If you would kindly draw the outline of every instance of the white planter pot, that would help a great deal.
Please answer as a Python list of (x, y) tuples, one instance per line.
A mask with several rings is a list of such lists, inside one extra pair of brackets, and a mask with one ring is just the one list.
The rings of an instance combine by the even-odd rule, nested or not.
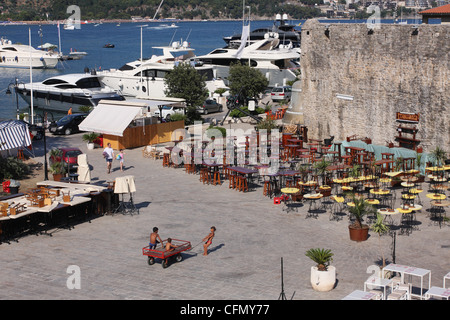
[(94, 148), (94, 143), (87, 143), (87, 147), (89, 150), (93, 150)]
[(336, 270), (334, 266), (328, 266), (328, 270), (326, 271), (319, 271), (317, 267), (313, 266), (312, 268), (311, 266), (311, 284), (314, 290), (323, 292), (332, 290), (334, 287), (336, 280)]

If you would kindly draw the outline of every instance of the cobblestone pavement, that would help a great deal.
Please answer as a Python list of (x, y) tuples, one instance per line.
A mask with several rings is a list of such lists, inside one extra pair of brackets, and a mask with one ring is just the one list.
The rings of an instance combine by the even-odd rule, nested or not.
[[(234, 299), (277, 300), (281, 291), (280, 260), (284, 262), (284, 288), (287, 297), (299, 300), (339, 300), (354, 290), (361, 289), (369, 275), (367, 268), (379, 262), (382, 251), (388, 260), (392, 261), (392, 238), (386, 235), (380, 238), (372, 231), (367, 241), (358, 243), (349, 240), (346, 217), (340, 221), (330, 221), (328, 213), (320, 213), (317, 218), (306, 218), (307, 204), (288, 214), (282, 210), (283, 205), (274, 205), (272, 199), (263, 196), (261, 186), (245, 194), (228, 188), (228, 180), (219, 186), (205, 185), (199, 181), (199, 176), (185, 173), (183, 168), (163, 168), (161, 160), (151, 160), (142, 156), (142, 147), (126, 151), (124, 172), (119, 172), (117, 160), (113, 164), (114, 171), (107, 175), (101, 149), (87, 150), (80, 133), (69, 137), (48, 137), (48, 146), (78, 146), (88, 154), (88, 160), (92, 167), (92, 183), (104, 183), (122, 175), (134, 175), (137, 189), (134, 199), (140, 214), (128, 215), (107, 215), (76, 225), (72, 230), (60, 229), (50, 237), (43, 235), (29, 235), (9, 244), (0, 244), (0, 299), (165, 299), (223, 300)], [(410, 236), (400, 235), (396, 237), (395, 255), (396, 263), (419, 267), (431, 270), (431, 285), (442, 286), (443, 275), (450, 271), (450, 241), (448, 225), (440, 227), (428, 219), (429, 199), (422, 197), (425, 207), (417, 216), (419, 230), (414, 230)], [(147, 245), (150, 232), (154, 226), (158, 226), (163, 239), (170, 237), (191, 241), (194, 248), (184, 253), (182, 261), (163, 269), (159, 262), (150, 266), (141, 249)], [(334, 254), (333, 264), (337, 270), (337, 285), (331, 292), (316, 292), (310, 286), (310, 269), (313, 263), (304, 253), (311, 248), (330, 248)], [(67, 288), (68, 267), (73, 265), (80, 267), (81, 289)], [(201, 241), (213, 225), (218, 229), (208, 256), (203, 256)], [(39, 155), (42, 145), (37, 142), (36, 149)]]

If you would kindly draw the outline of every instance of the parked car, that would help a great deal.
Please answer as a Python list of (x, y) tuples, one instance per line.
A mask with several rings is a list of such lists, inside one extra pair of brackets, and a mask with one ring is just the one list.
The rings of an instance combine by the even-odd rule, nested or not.
[(272, 101), (289, 100), (290, 100), (292, 91), (292, 87), (290, 86), (284, 86), (280, 87), (274, 87), (271, 92), (271, 97)]
[[(171, 116), (172, 115), (177, 113), (184, 114), (185, 109), (184, 107), (176, 106), (164, 106), (161, 108), (162, 114), (162, 118), (166, 120), (169, 120)], [(155, 110), (154, 114), (156, 117), (160, 117), (160, 110), (158, 109), (156, 110)]]
[(83, 113), (78, 113), (76, 114), (67, 115), (57, 121), (56, 123), (52, 123), (49, 127), (49, 131), (54, 134), (60, 134), (71, 135), (69, 134), (80, 132), (78, 125), (86, 118), (87, 114)]
[(64, 148), (56, 148), (61, 152), (61, 156), (57, 156), (51, 155), (49, 161), (50, 159), (50, 163), (57, 162), (64, 162), (67, 166), (69, 170), (68, 171), (69, 173), (76, 172), (78, 167), (78, 155), (83, 154), (83, 153), (79, 148), (73, 147), (68, 147)]
[(205, 115), (211, 112), (222, 112), (223, 108), (222, 104), (217, 103), (217, 101), (213, 99), (207, 99), (202, 105), (197, 107), (197, 110), (201, 113), (205, 114)]

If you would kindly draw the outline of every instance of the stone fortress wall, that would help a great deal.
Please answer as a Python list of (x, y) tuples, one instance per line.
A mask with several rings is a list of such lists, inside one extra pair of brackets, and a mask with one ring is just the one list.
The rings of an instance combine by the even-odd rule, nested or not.
[(417, 30), (411, 25), (382, 24), (371, 31), (366, 24), (332, 24), (320, 23), (315, 19), (306, 21), (302, 28), (301, 63), (301, 82), (299, 96), (294, 98), (289, 110), (293, 113), (288, 116), (285, 122), (293, 123), (301, 117), (292, 116), (300, 111), (305, 125), (308, 127), (309, 137), (323, 139), (335, 136), (335, 140), (344, 140), (347, 136), (370, 137), (374, 144), (385, 145), (389, 142), (394, 142), (397, 131), (396, 112), (420, 113), (417, 138), (426, 153), (438, 146), (450, 151), (450, 25), (419, 25)]

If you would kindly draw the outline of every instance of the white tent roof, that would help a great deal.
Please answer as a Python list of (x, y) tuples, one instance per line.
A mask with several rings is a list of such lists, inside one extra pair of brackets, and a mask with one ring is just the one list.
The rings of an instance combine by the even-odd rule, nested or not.
[(147, 106), (145, 104), (122, 101), (118, 102), (114, 101), (101, 101), (80, 124), (79, 129), (83, 131), (88, 131), (119, 136), (123, 136), (124, 131), (135, 117), (141, 114), (142, 108)]
[(79, 126), (80, 131), (88, 131), (119, 136), (123, 136), (123, 132), (133, 120), (142, 114), (145, 109), (157, 106), (164, 105), (179, 104), (182, 99), (164, 100), (150, 100), (132, 99), (130, 100), (121, 101), (111, 100), (101, 100), (99, 103), (83, 121)]

